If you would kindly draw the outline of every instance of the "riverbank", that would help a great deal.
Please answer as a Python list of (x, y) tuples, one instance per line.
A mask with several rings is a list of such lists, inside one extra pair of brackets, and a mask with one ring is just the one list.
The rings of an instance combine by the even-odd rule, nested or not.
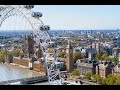
[[(30, 70), (28, 66), (25, 66), (13, 63), (8, 64), (10, 65), (19, 67)], [(35, 70), (31, 70), (39, 73), (42, 75), (46, 75), (43, 73)]]

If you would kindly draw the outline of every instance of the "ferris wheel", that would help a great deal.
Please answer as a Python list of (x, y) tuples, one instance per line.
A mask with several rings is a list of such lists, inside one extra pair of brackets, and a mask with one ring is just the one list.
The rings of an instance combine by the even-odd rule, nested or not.
[[(11, 17), (15, 17), (23, 19), (23, 17), (25, 21), (23, 22), (22, 20), (22, 25), (24, 22), (24, 25), (19, 26), (22, 27), (24, 26), (25, 28), (33, 30), (33, 36), (36, 43), (36, 44), (40, 45), (41, 48), (43, 53), (46, 67), (47, 77), (48, 75), (48, 80), (50, 85), (62, 85), (62, 79), (61, 81), (60, 71), (58, 65), (61, 65), (61, 63), (57, 62), (56, 57), (55, 51), (54, 53), (46, 53), (45, 51), (50, 45), (51, 40), (49, 34), (48, 35), (48, 30), (50, 30), (50, 26), (48, 25), (44, 25), (44, 24), (40, 18), (41, 16), (42, 18), (42, 13), (40, 12), (35, 12), (31, 10), (34, 8), (34, 5), (0, 5), (0, 28), (2, 29), (3, 24), (8, 23), (7, 20), (8, 19)], [(20, 24), (19, 22), (21, 21), (16, 21), (16, 19), (10, 19), (9, 21), (11, 25), (13, 21), (17, 23), (15, 24)], [(15, 29), (16, 26), (17, 25), (13, 25)], [(11, 26), (7, 24), (8, 25), (7, 27)]]

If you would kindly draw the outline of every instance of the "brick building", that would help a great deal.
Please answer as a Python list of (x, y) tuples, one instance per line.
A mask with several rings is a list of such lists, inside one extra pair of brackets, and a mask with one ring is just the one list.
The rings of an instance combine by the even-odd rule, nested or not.
[(103, 64), (99, 64), (94, 61), (89, 63), (90, 62), (83, 62), (79, 61), (78, 63), (77, 61), (77, 68), (79, 71), (82, 77), (83, 74), (84, 76), (86, 72), (91, 72), (93, 76), (95, 74), (102, 76), (100, 77), (107, 77), (108, 75), (113, 73), (113, 71), (114, 65), (110, 62), (103, 62)]
[(114, 65), (110, 62), (103, 62), (103, 64), (98, 64), (100, 65), (96, 66), (96, 74), (99, 75), (100, 75), (100, 76), (105, 78), (106, 77), (110, 74), (112, 74), (113, 66)]
[(93, 62), (94, 63), (82, 62), (78, 62), (77, 64), (77, 68), (79, 71), (81, 75), (85, 75), (86, 72), (91, 72), (93, 76), (95, 73), (96, 75), (96, 66), (97, 64)]
[(120, 64), (118, 64), (113, 68), (112, 73), (112, 74), (116, 76), (120, 76)]

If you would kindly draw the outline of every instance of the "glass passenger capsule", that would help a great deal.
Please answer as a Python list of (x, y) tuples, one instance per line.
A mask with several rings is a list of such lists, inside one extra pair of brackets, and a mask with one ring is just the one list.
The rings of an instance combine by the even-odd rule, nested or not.
[(34, 5), (24, 5), (24, 8), (29, 9), (35, 8), (34, 7)]
[(32, 17), (36, 17), (37, 18), (42, 17), (42, 13), (40, 12), (33, 12), (32, 15)]

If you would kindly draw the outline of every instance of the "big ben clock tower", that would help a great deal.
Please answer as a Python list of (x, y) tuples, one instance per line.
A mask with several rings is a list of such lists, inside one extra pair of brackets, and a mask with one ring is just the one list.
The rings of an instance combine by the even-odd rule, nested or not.
[(73, 70), (73, 64), (74, 66), (73, 57), (73, 46), (72, 48), (71, 43), (68, 39), (68, 45), (66, 49), (66, 63), (67, 71), (70, 72)]

